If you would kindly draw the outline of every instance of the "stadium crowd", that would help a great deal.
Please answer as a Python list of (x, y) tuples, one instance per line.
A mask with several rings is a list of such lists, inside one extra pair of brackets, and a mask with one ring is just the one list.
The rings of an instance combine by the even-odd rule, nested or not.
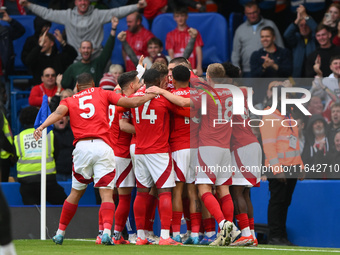
[[(293, 245), (288, 239), (285, 227), (288, 209), (297, 180), (306, 178), (327, 180), (338, 179), (340, 142), (340, 88), (338, 80), (340, 73), (340, 3), (322, 0), (301, 2), (297, 1), (241, 1), (226, 6), (225, 1), (154, 1), (150, 0), (128, 1), (99, 1), (79, 0), (71, 1), (46, 1), (45, 7), (26, 0), (19, 0), (14, 6), (12, 1), (0, 1), (2, 19), (8, 26), (0, 25), (0, 55), (1, 108), (3, 115), (2, 142), (7, 144), (1, 152), (1, 181), (15, 180), (21, 183), (20, 191), (25, 204), (38, 204), (40, 195), (37, 189), (41, 167), (41, 131), (52, 123), (56, 123), (53, 131), (49, 134), (47, 150), (48, 198), (52, 204), (63, 204), (58, 230), (52, 241), (62, 245), (67, 227), (88, 184), (93, 181), (98, 190), (101, 204), (99, 212), (99, 232), (96, 243), (109, 245), (134, 243), (138, 245), (154, 244), (165, 245), (198, 244), (242, 246), (257, 245), (249, 188), (259, 186), (261, 181), (268, 180), (271, 196), (268, 208), (269, 244)], [(228, 19), (231, 12), (240, 12), (244, 7), (244, 15), (233, 36), (231, 62), (212, 63), (206, 67), (202, 65), (204, 44), (200, 31), (187, 25), (188, 7), (193, 11), (218, 11)], [(20, 120), (24, 129), (13, 138), (7, 116), (5, 84), (9, 75), (15, 73), (13, 41), (24, 33), (25, 28), (10, 16), (20, 14), (35, 14), (35, 34), (27, 39), (21, 57), (33, 79), (30, 84), (29, 107), (22, 110)], [(142, 25), (142, 13), (151, 26), (156, 15), (172, 11), (177, 27), (168, 33), (164, 43)], [(35, 131), (32, 126), (45, 94), (53, 114)], [(124, 66), (109, 61), (117, 39), (122, 43)], [(291, 101), (300, 99), (311, 116), (305, 115), (301, 108), (284, 105), (286, 94)], [(161, 221), (161, 233), (159, 238), (152, 231), (157, 206)], [(68, 198), (56, 181), (72, 180), (72, 190)], [(130, 240), (124, 240), (123, 231), (127, 222), (135, 222), (136, 231), (128, 229)], [(111, 31), (103, 49), (103, 24), (111, 22)], [(126, 17), (128, 30), (116, 34), (119, 19)], [(52, 22), (65, 24), (65, 31), (48, 32)], [(244, 113), (234, 114), (233, 109), (243, 95)], [(285, 94), (285, 89), (304, 87), (306, 94), (293, 93)], [(181, 219), (184, 215), (187, 225), (187, 235), (180, 236)], [(270, 110), (274, 103), (278, 106), (268, 115), (260, 116), (259, 110)], [(17, 176), (9, 177), (10, 167), (17, 165)], [(238, 94), (231, 88), (220, 84), (231, 84), (237, 87)], [(269, 167), (270, 171), (262, 171), (263, 167)], [(248, 105), (250, 96), (254, 105)], [(169, 55), (162, 54), (164, 48)], [(317, 167), (324, 166), (322, 172)], [(114, 201), (119, 201), (116, 209)]]

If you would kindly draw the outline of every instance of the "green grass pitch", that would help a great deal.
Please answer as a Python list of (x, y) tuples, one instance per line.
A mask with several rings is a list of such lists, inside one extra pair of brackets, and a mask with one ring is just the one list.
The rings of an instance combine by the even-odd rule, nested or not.
[(291, 254), (302, 255), (306, 254), (310, 255), (329, 254), (340, 254), (340, 249), (313, 248), (305, 247), (292, 247), (278, 246), (260, 245), (257, 247), (222, 247), (200, 246), (187, 245), (185, 246), (168, 246), (150, 245), (146, 246), (126, 245), (118, 245), (112, 246), (96, 245), (94, 240), (85, 240), (65, 239), (63, 245), (56, 245), (50, 240), (43, 241), (39, 240), (15, 240), (14, 242), (18, 255), (52, 255), (56, 254), (69, 255), (88, 255), (93, 254), (104, 255), (108, 254), (125, 255), (135, 254), (142, 255), (157, 255), (166, 254), (173, 255), (181, 254), (185, 255), (189, 254), (202, 255), (215, 255), (219, 254), (236, 255), (270, 255)]

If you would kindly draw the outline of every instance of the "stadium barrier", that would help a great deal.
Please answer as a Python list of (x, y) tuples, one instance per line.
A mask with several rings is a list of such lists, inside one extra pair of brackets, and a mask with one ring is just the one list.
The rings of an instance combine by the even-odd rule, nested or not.
[[(323, 247), (340, 248), (340, 244), (337, 238), (337, 228), (340, 224), (340, 220), (338, 216), (340, 209), (337, 196), (340, 192), (340, 180), (307, 180), (298, 182), (293, 196), (292, 203), (289, 209), (287, 221), (287, 231), (289, 240), (295, 244), (300, 246)], [(26, 212), (32, 213), (27, 209), (32, 207), (23, 206), (21, 196), (19, 191), (20, 183), (1, 183), (2, 189), (14, 214), (12, 224), (16, 224), (17, 218), (25, 214), (24, 222), (33, 222), (37, 221), (37, 228), (39, 228), (39, 219), (40, 215), (38, 213), (30, 214), (32, 221), (28, 220)], [(254, 218), (256, 224), (267, 224), (267, 209), (270, 196), (268, 188), (268, 182), (262, 182), (261, 187), (252, 189), (251, 196), (254, 207)], [(93, 185), (90, 184), (79, 204), (80, 208), (84, 206), (89, 208), (95, 206), (95, 197), (93, 189)], [(97, 232), (98, 216), (98, 209), (97, 207), (91, 217), (87, 217), (81, 220), (81, 226), (85, 221), (97, 226), (86, 238), (94, 238)], [(49, 208), (56, 206), (48, 206), (47, 213), (48, 224), (48, 228), (57, 229), (60, 212), (60, 206), (56, 214), (50, 214)], [(64, 188), (66, 193), (69, 194), (71, 189), (71, 182), (59, 182)], [(156, 234), (159, 234), (160, 228), (160, 224), (158, 214), (155, 219), (154, 229)], [(13, 236), (16, 238), (23, 236), (28, 236), (29, 232)], [(86, 217), (77, 212), (77, 218)], [(72, 222), (72, 225), (77, 226), (78, 219)], [(27, 231), (21, 225), (22, 231)], [(74, 237), (70, 235), (68, 230), (68, 237)], [(80, 236), (74, 236), (78, 238), (83, 238)], [(185, 231), (185, 226), (181, 231)], [(40, 237), (37, 234), (35, 238)]]

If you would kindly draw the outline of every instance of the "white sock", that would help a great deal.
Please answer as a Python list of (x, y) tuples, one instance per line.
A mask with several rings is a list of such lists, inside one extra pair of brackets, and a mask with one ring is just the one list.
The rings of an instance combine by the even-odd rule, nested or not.
[(187, 233), (188, 236), (191, 236), (191, 231), (188, 230)]
[(175, 236), (180, 235), (180, 232), (173, 232), (173, 237), (177, 237)]
[(154, 234), (154, 232), (152, 231), (148, 231), (148, 235), (151, 236), (155, 235)]
[(219, 227), (222, 231), (225, 221), (225, 220), (221, 220), (223, 221), (219, 222)]
[(137, 230), (137, 237), (141, 238), (143, 240), (147, 239), (146, 238), (144, 230)]
[(129, 238), (128, 239), (134, 238), (136, 235), (134, 232), (133, 234), (129, 234)]
[(250, 231), (250, 228), (248, 227), (245, 228), (241, 230), (241, 235), (247, 237), (251, 235), (252, 235)]
[(56, 233), (56, 235), (60, 235), (59, 234), (63, 236), (65, 236), (65, 231), (63, 231), (59, 229), (58, 229)]
[(105, 234), (109, 234), (107, 235), (111, 236), (111, 230), (109, 229), (104, 229), (103, 234), (104, 235)]
[(196, 232), (197, 233), (193, 232), (191, 233), (191, 237), (195, 238), (193, 237), (198, 237), (200, 235)]
[(206, 232), (206, 236), (209, 238), (216, 234), (216, 232), (214, 231), (209, 231), (211, 232)]
[(120, 232), (116, 230), (114, 230), (114, 236), (115, 240), (120, 240), (121, 238), (121, 232)]
[(15, 255), (17, 254), (13, 243), (11, 241), (10, 243), (6, 245), (0, 246), (0, 254), (3, 255)]
[(255, 232), (254, 230), (250, 230), (251, 233), (255, 241), (256, 237)]
[(170, 237), (169, 233), (170, 231), (165, 229), (161, 229), (161, 237), (164, 239), (168, 239)]

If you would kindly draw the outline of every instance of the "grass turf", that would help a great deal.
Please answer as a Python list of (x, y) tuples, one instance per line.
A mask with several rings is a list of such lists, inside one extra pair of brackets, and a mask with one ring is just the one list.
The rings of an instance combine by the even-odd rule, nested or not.
[(126, 245), (117, 245), (113, 246), (95, 245), (94, 240), (85, 240), (65, 239), (63, 245), (56, 245), (50, 240), (43, 241), (39, 240), (16, 240), (14, 241), (18, 255), (25, 255), (29, 254), (36, 255), (40, 255), (44, 254), (51, 255), (55, 254), (70, 255), (78, 254), (83, 255), (98, 254), (102, 255), (109, 254), (135, 254), (144, 255), (176, 254), (215, 255), (224, 252), (229, 255), (262, 255), (297, 254), (301, 255), (308, 254), (340, 254), (340, 249), (313, 248), (305, 247), (290, 247), (278, 246), (260, 245), (257, 247), (222, 247), (200, 246), (168, 246), (150, 245), (146, 246)]

